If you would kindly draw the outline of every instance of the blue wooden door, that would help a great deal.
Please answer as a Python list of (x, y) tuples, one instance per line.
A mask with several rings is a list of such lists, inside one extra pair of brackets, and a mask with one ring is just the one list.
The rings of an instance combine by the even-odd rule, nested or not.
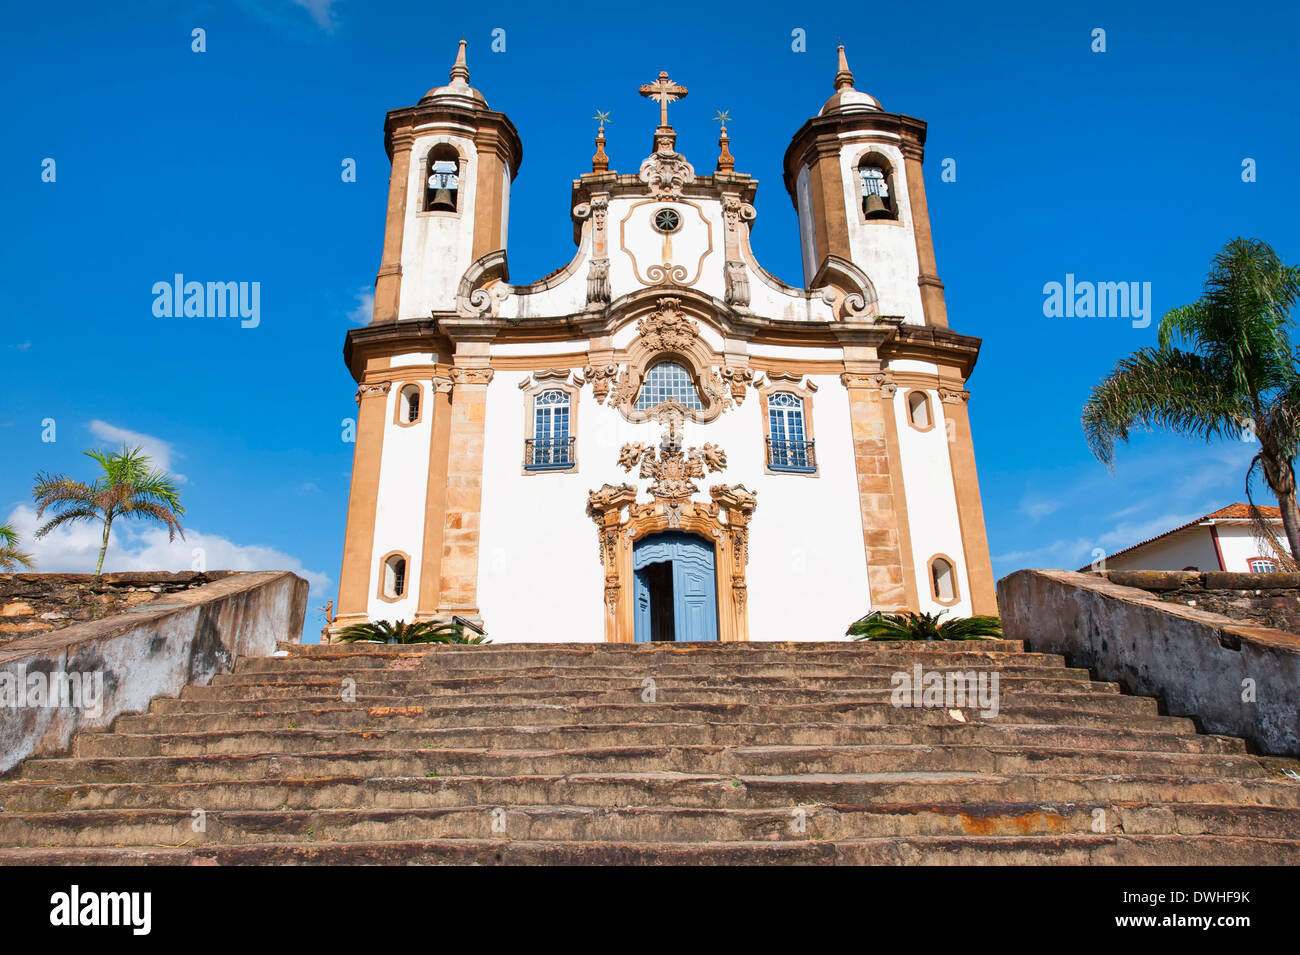
[[(647, 537), (635, 545), (633, 558), (635, 615), (635, 640), (642, 643), (669, 634), (674, 641), (717, 641), (718, 635), (714, 549), (710, 541), (687, 534), (669, 532)], [(670, 606), (672, 615), (671, 628), (663, 619), (655, 620), (655, 614), (667, 613)], [(671, 575), (656, 572), (662, 564), (671, 564)], [(662, 592), (666, 586), (671, 586), (671, 595)]]
[(634, 595), (635, 613), (634, 638), (636, 642), (647, 642), (651, 640), (651, 596), (648, 579), (644, 569), (636, 569), (634, 573)]

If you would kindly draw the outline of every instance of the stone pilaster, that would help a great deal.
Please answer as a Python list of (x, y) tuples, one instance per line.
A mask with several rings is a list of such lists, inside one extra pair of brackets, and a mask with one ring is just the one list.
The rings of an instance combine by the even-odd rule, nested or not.
[(919, 145), (909, 143), (904, 145), (905, 171), (912, 218), (914, 240), (918, 256), (919, 269), (918, 284), (920, 289), (924, 316), (927, 324), (946, 328), (948, 324), (943, 282), (939, 279), (928, 210), (922, 167), (922, 153)]
[(394, 134), (392, 141), (392, 162), (382, 261), (376, 280), (375, 288), (373, 321), (397, 320), (399, 312), (401, 276), (401, 258), (410, 170), (410, 164), (414, 135), (410, 129), (404, 129)]
[(889, 452), (887, 415), (891, 412), (890, 400), (884, 396), (884, 391), (894, 391), (894, 386), (883, 374), (847, 372), (840, 377), (848, 395), (870, 595), (871, 609), (889, 612), (908, 608), (896, 489), (901, 487), (901, 474), (894, 474)]
[(387, 399), (392, 383), (388, 380), (363, 380), (357, 391), (358, 410), (351, 484), (343, 553), (336, 627), (366, 620), (371, 587), (371, 566), (384, 431), (387, 418)]
[(435, 374), (431, 380), (430, 423), (431, 431), (430, 450), (425, 500), (424, 529), (416, 618), (422, 620), (436, 616), (440, 605), (441, 575), (447, 507), (449, 447), (451, 433), (453, 380), (449, 369), (447, 374)]
[(958, 515), (965, 558), (973, 615), (998, 615), (995, 583), (992, 568), (976, 468), (967, 404), (969, 392), (941, 388), (939, 392), (945, 421), (950, 423), (948, 437)]
[(482, 344), (458, 345), (451, 377), (453, 381), (449, 436), (445, 518), (444, 522), (439, 607), (439, 612), (478, 615), (477, 597), (483, 465), (487, 393), (494, 372), (488, 366), (488, 346)]

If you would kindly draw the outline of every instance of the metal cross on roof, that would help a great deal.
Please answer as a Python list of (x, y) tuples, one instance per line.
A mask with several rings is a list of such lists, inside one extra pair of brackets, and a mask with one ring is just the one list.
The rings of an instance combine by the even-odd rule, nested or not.
[(639, 89), (640, 95), (658, 101), (661, 108), (661, 115), (660, 126), (668, 127), (667, 108), (668, 104), (688, 96), (688, 89), (670, 80), (666, 71), (661, 71), (657, 79), (654, 83), (642, 85)]

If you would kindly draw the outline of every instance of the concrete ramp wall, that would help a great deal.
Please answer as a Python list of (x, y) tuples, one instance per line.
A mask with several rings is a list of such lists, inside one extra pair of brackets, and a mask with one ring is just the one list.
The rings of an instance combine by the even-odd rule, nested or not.
[(156, 695), (176, 696), (186, 684), (207, 684), (215, 674), (230, 672), (238, 656), (266, 656), (275, 652), (278, 641), (298, 641), (306, 608), (309, 583), (288, 571), (235, 574), (127, 612), (12, 641), (0, 647), (0, 774), (9, 771), (30, 755), (63, 751), (78, 730), (106, 728), (121, 713), (145, 711)]
[(1170, 715), (1193, 717), (1206, 732), (1242, 737), (1260, 754), (1300, 756), (1300, 636), (1236, 621), (1224, 616), (1164, 601), (1144, 590), (1118, 585), (1097, 576), (1058, 570), (1023, 570), (1000, 580), (997, 594), (1006, 638), (1022, 640), (1034, 651), (1064, 653), (1073, 665), (1090, 669), (1099, 680), (1118, 682), (1127, 693), (1160, 697)]

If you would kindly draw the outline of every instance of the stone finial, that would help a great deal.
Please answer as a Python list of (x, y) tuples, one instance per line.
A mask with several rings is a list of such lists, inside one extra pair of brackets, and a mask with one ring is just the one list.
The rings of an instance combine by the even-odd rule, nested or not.
[(734, 158), (729, 150), (729, 138), (727, 133), (726, 122), (730, 121), (729, 110), (719, 110), (713, 119), (721, 123), (719, 140), (720, 154), (717, 161), (716, 172), (733, 172), (735, 167)]
[(592, 118), (598, 121), (599, 125), (596, 140), (596, 152), (592, 159), (592, 172), (606, 172), (609, 168), (609, 158), (605, 151), (605, 142), (604, 123), (611, 122), (608, 112), (598, 110)]
[(466, 40), (462, 38), (459, 42), (458, 53), (449, 75), (450, 85), (464, 87), (469, 85), (470, 76), (467, 65), (466, 54)]
[(839, 90), (845, 88), (853, 88), (854, 84), (854, 76), (848, 65), (844, 46), (842, 44), (838, 46), (838, 69), (834, 81), (834, 89)]

